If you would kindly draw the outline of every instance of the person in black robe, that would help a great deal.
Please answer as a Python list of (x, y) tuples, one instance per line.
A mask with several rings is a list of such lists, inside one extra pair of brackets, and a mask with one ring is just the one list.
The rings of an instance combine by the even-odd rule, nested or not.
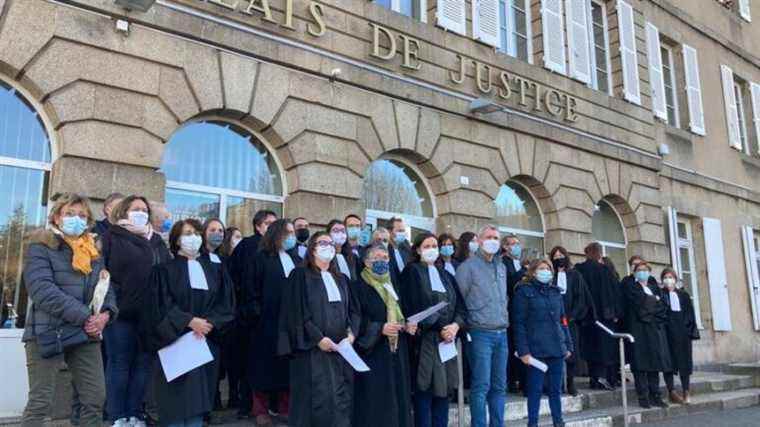
[(574, 382), (579, 350), (579, 321), (586, 319), (590, 312), (593, 312), (593, 304), (591, 295), (582, 275), (574, 269), (566, 249), (561, 246), (555, 246), (549, 253), (555, 272), (554, 285), (558, 287), (563, 297), (567, 325), (572, 339), (573, 346), (570, 357), (565, 360), (566, 365), (567, 393), (573, 396), (578, 396), (578, 391)]
[(364, 262), (365, 266), (353, 288), (357, 294), (361, 309), (361, 322), (355, 344), (357, 351), (370, 368), (369, 372), (357, 373), (355, 380), (354, 420), (361, 420), (362, 427), (382, 427), (386, 426), (413, 427), (411, 396), (410, 371), (407, 334), (413, 336), (416, 331), (416, 325), (404, 325), (403, 313), (400, 311), (398, 297), (390, 280), (388, 251), (383, 245), (375, 244), (367, 249)]
[(349, 283), (356, 281), (358, 276), (358, 259), (348, 242), (348, 237), (345, 225), (341, 220), (333, 219), (328, 224), (326, 229), (334, 243), (336, 248), (336, 254), (335, 261), (339, 271), (347, 277)]
[(244, 276), (243, 293), (245, 300), (240, 302), (240, 310), (243, 317), (250, 326), (251, 339), (247, 373), (249, 382), (254, 393), (253, 400), (253, 414), (258, 425), (267, 425), (272, 423), (270, 412), (286, 417), (288, 410), (288, 360), (277, 355), (278, 324), (283, 290), (291, 273), (302, 261), (296, 253), (296, 239), (293, 224), (287, 219), (280, 219), (270, 224), (259, 246), (259, 251), (256, 255), (251, 273)]
[(239, 308), (241, 303), (246, 300), (244, 282), (252, 275), (255, 257), (258, 252), (260, 242), (269, 225), (277, 219), (277, 215), (271, 210), (260, 210), (255, 213), (253, 220), (254, 234), (244, 238), (234, 247), (228, 263), (228, 270), (236, 289), (236, 300), (239, 304), (236, 317), (234, 334), (238, 337), (237, 353), (238, 357), (234, 359), (234, 370), (239, 378), (238, 389), (238, 398), (239, 402), (238, 413), (238, 419), (248, 418), (252, 411), (252, 390), (249, 383), (248, 362), (250, 355), (250, 330), (255, 326), (250, 322), (253, 320), (245, 317)]
[(586, 319), (582, 321), (580, 333), (581, 353), (589, 368), (590, 384), (591, 389), (612, 389), (619, 374), (615, 367), (619, 365), (619, 351), (618, 342), (595, 324), (595, 321), (599, 321), (612, 331), (619, 330), (619, 323), (624, 316), (621, 286), (615, 279), (610, 269), (602, 263), (602, 247), (598, 242), (594, 242), (585, 247), (586, 261), (575, 265), (575, 269), (581, 274), (591, 294), (594, 310), (589, 310)]
[(513, 234), (509, 234), (502, 238), (501, 245), (502, 260), (507, 270), (507, 279), (508, 311), (510, 314), (510, 325), (508, 329), (508, 362), (507, 377), (508, 391), (515, 394), (521, 390), (525, 393), (526, 367), (519, 358), (515, 356), (516, 348), (515, 341), (514, 321), (512, 317), (515, 287), (523, 278), (527, 270), (521, 261), (522, 249), (519, 238)]
[[(155, 356), (155, 368), (154, 386), (161, 425), (202, 426), (203, 415), (213, 409), (219, 363), (219, 349), (224, 331), (234, 318), (233, 297), (233, 284), (225, 270), (214, 267), (207, 258), (199, 257), (202, 240), (200, 234), (203, 226), (195, 219), (187, 219), (176, 222), (170, 233), (170, 247), (175, 259), (154, 267), (151, 277), (151, 285), (141, 320), (142, 337), (146, 340), (146, 346)], [(156, 352), (172, 343), (189, 332), (206, 339), (214, 360), (171, 381), (167, 382)], [(192, 275), (192, 271), (201, 272), (198, 276)]]
[(390, 231), (390, 241), (389, 252), (391, 269), (391, 273), (396, 281), (400, 283), (399, 279), (406, 265), (412, 262), (413, 255), (411, 247), (407, 237), (406, 226), (402, 218), (395, 217), (390, 220), (392, 228)]
[(353, 368), (337, 353), (336, 346), (344, 340), (354, 343), (352, 320), (354, 310), (349, 293), (349, 286), (345, 276), (338, 272), (334, 257), (336, 252), (331, 237), (326, 232), (317, 232), (310, 239), (304, 264), (294, 270), (284, 287), (277, 350), (280, 355), (289, 356), (291, 396), (288, 426), (293, 427), (350, 427), (352, 423), (353, 395)]
[(409, 317), (441, 302), (448, 302), (447, 306), (421, 322), (410, 349), (412, 387), (414, 395), (414, 414), (416, 427), (444, 427), (448, 425), (449, 394), (458, 386), (457, 362), (455, 357), (442, 364), (437, 347), (442, 341), (451, 342), (455, 340), (461, 326), (465, 324), (465, 306), (454, 282), (443, 269), (434, 265), (438, 257), (437, 240), (436, 236), (430, 233), (422, 233), (416, 237), (413, 248), (414, 260), (407, 266), (402, 275), (399, 295), (404, 316)]
[(663, 408), (669, 406), (661, 399), (659, 379), (659, 372), (672, 372), (670, 355), (665, 326), (668, 320), (668, 308), (663, 299), (658, 296), (659, 288), (648, 283), (650, 276), (651, 268), (646, 261), (642, 261), (637, 264), (634, 274), (636, 281), (631, 285), (625, 285), (624, 289), (626, 312), (626, 324), (635, 341), (629, 348), (631, 368), (634, 374), (635, 384), (640, 406), (644, 408), (649, 408), (653, 405)]
[[(690, 403), (689, 391), (690, 387), (690, 377), (693, 372), (693, 356), (692, 341), (700, 339), (700, 335), (697, 326), (695, 313), (690, 294), (679, 285), (677, 272), (670, 268), (665, 268), (661, 274), (661, 281), (664, 285), (663, 290), (663, 299), (668, 307), (668, 321), (666, 325), (666, 330), (673, 371), (664, 373), (664, 378), (669, 392), (670, 402), (679, 404)], [(683, 395), (679, 395), (675, 390), (674, 375), (677, 371), (680, 377)]]

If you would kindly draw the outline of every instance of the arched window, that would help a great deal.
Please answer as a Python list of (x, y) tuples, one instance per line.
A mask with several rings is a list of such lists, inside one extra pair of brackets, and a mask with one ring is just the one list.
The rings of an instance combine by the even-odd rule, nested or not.
[(520, 238), (523, 249), (523, 257), (530, 259), (542, 258), (545, 254), (544, 241), (544, 230), (542, 216), (536, 201), (525, 187), (517, 182), (510, 181), (501, 186), (499, 193), (494, 201), (496, 209), (496, 216), (494, 221), (502, 233), (514, 233)]
[(186, 124), (172, 136), (164, 152), (161, 170), (167, 178), (166, 204), (174, 219), (196, 218), (202, 221), (211, 218), (218, 217), (228, 226), (236, 226), (246, 235), (253, 232), (251, 221), (255, 212), (260, 209), (274, 210), (278, 215), (282, 214), (283, 188), (280, 172), (273, 157), (257, 137), (239, 126), (217, 121), (202, 121)]
[(0, 283), (0, 301), (2, 309), (1, 328), (14, 313), (18, 314), (17, 326), (22, 327), (24, 318), (27, 298), (24, 287), (19, 286), (22, 271), (25, 238), (34, 230), (45, 226), (47, 211), (47, 175), (51, 168), (51, 148), (48, 133), (38, 113), (24, 97), (15, 89), (0, 81), (0, 201)]
[(363, 200), (366, 211), (366, 222), (374, 228), (380, 226), (390, 228), (389, 220), (393, 217), (403, 217), (409, 229), (410, 238), (418, 232), (423, 231), (433, 231), (435, 226), (433, 205), (430, 194), (418, 173), (409, 166), (399, 161), (391, 159), (383, 159), (372, 162), (366, 174), (363, 189)]
[(595, 206), (595, 210), (592, 219), (592, 233), (593, 239), (599, 242), (603, 248), (603, 255), (609, 257), (613, 262), (619, 273), (624, 274), (627, 270), (626, 241), (624, 229), (619, 216), (612, 206), (606, 201), (602, 200)]

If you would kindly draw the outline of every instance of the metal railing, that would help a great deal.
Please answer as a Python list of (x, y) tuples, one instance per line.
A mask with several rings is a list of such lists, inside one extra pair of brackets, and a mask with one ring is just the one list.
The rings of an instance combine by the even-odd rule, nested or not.
[(628, 408), (627, 399), (627, 390), (625, 370), (626, 363), (625, 358), (625, 339), (632, 343), (636, 342), (634, 338), (631, 334), (613, 332), (609, 328), (599, 321), (596, 321), (596, 325), (611, 337), (618, 340), (619, 344), (620, 358), (621, 391), (622, 395), (624, 422), (625, 427), (629, 426)]

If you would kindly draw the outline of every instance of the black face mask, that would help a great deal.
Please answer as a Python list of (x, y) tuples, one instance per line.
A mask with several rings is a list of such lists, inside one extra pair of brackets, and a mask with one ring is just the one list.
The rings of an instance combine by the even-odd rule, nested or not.
[(568, 264), (568, 259), (566, 258), (558, 258), (560, 259), (556, 259), (552, 260), (553, 266), (555, 271), (556, 271), (560, 268), (567, 268)]
[(297, 240), (302, 243), (304, 243), (309, 239), (310, 233), (309, 229), (307, 228), (302, 228), (304, 229), (299, 229), (295, 231), (295, 235)]

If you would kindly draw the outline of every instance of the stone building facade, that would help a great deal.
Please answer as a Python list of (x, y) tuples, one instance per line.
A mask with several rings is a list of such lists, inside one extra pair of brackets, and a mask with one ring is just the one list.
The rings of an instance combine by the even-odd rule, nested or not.
[[(459, 234), (491, 222), (525, 237), (539, 254), (560, 243), (579, 259), (587, 242), (601, 240), (623, 275), (627, 256), (639, 254), (660, 268), (677, 265), (699, 308), (702, 336), (695, 355), (698, 364), (754, 360), (760, 355), (758, 270), (753, 241), (760, 228), (760, 91), (751, 82), (760, 82), (760, 28), (750, 17), (760, 18), (759, 3), (732, 11), (716, 1), (679, 2), (663, 0), (581, 1), (582, 15), (560, 0), (457, 1), (271, 0), (157, 0), (147, 12), (128, 11), (110, 0), (0, 0), (0, 81), (38, 117), (50, 155), (34, 158), (0, 153), (0, 166), (40, 171), (38, 206), (58, 192), (76, 191), (101, 202), (110, 192), (137, 193), (201, 217), (203, 208), (247, 230), (253, 209), (273, 206), (289, 217), (306, 216), (315, 227), (356, 212), (376, 226), (393, 214), (405, 215), (414, 228)], [(176, 143), (181, 131), (195, 124), (222, 128), (255, 145), (256, 158), (247, 163), (267, 166), (259, 177), (234, 163), (240, 156), (223, 146), (224, 137), (203, 142), (201, 130)], [(5, 248), (4, 304), (14, 299), (18, 257)], [(395, 195), (411, 191), (413, 201), (396, 210), (386, 196), (372, 202), (373, 190)], [(507, 46), (495, 47), (498, 28), (488, 27), (489, 7), (496, 5)], [(724, 65), (731, 68), (735, 106), (727, 109)], [(45, 224), (40, 206), (34, 219), (26, 218), (24, 229)], [(9, 177), (0, 184), (15, 209)], [(251, 176), (242, 183), (220, 188), (240, 174)], [(370, 174), (377, 173), (379, 186), (367, 185)], [(592, 67), (581, 61), (599, 55)], [(8, 235), (12, 221), (1, 219)]]

